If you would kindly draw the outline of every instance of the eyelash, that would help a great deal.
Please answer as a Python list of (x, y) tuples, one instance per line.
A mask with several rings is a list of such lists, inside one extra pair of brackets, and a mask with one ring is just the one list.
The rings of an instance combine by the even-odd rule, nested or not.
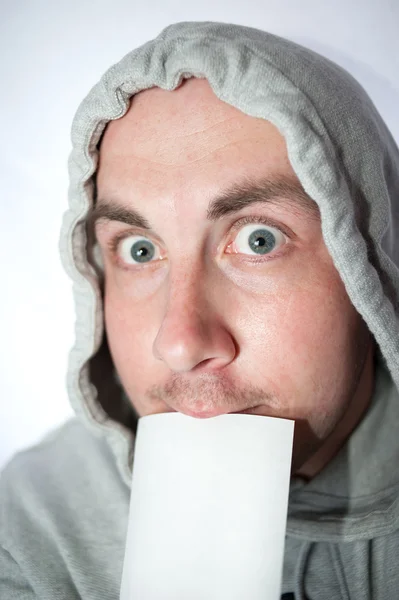
[[(278, 223), (266, 217), (256, 216), (246, 216), (236, 222), (231, 228), (229, 233), (234, 232), (247, 224), (253, 224), (257, 223), (271, 227), (272, 227), (282, 232), (287, 237), (291, 239), (292, 235), (289, 229)], [(141, 235), (136, 231), (132, 230), (128, 230), (119, 233), (109, 240), (107, 244), (107, 247), (113, 257), (117, 256), (117, 252), (120, 242), (128, 237), (135, 235)], [(280, 253), (277, 250), (277, 256), (270, 258), (251, 258), (247, 257), (245, 260), (253, 264), (264, 263), (279, 257)], [(137, 267), (132, 265), (126, 266), (121, 261), (117, 260), (122, 269), (129, 270), (135, 269)], [(140, 265), (140, 268), (151, 265), (152, 263)]]

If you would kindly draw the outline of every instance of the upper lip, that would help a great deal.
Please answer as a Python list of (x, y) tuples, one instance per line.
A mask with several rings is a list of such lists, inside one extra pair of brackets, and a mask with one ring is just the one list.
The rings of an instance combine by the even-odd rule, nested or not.
[[(258, 405), (246, 408), (238, 411), (232, 411), (228, 413), (224, 411), (220, 410), (202, 411), (188, 410), (180, 411), (189, 416), (197, 418), (208, 418), (225, 414), (250, 414), (256, 410), (260, 406)], [(177, 412), (174, 409), (173, 412)]]
[(231, 414), (243, 414), (247, 413), (249, 414), (256, 410), (259, 406), (259, 405), (242, 410), (238, 411), (235, 411)]

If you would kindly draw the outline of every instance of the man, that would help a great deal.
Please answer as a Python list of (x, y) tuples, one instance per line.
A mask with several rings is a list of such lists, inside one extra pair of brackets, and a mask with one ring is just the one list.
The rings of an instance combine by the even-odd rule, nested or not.
[(154, 40), (132, 52), (106, 73), (79, 108), (73, 127), (73, 150), (70, 162), (70, 209), (65, 216), (61, 238), (63, 263), (75, 283), (77, 319), (76, 344), (69, 357), (68, 392), (77, 416), (36, 446), (14, 457), (1, 478), (0, 598), (118, 599), (123, 562), (137, 417), (174, 410), (200, 419), (238, 411), (296, 420), (282, 591), (297, 599), (394, 599), (399, 591), (399, 520), (397, 467), (399, 456), (399, 323), (398, 148), (364, 90), (341, 68), (307, 49), (255, 29), (216, 23), (181, 23), (170, 26)]

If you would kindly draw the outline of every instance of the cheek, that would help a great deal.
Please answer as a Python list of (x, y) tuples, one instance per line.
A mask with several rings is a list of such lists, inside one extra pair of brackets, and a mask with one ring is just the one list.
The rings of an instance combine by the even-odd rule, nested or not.
[(244, 369), (259, 386), (263, 383), (271, 388), (287, 415), (308, 415), (316, 408), (320, 417), (331, 413), (345, 395), (346, 388), (351, 380), (356, 350), (355, 342), (358, 334), (359, 318), (347, 295), (338, 275), (319, 272), (316, 280), (308, 279), (306, 285), (297, 280), (296, 284), (277, 286), (266, 302), (258, 297), (247, 306), (237, 321), (237, 331), (240, 336), (243, 350)]
[(115, 305), (119, 304), (120, 306), (134, 304), (138, 307), (146, 303), (155, 293), (162, 283), (166, 276), (167, 272), (167, 266), (154, 268), (146, 267), (141, 270), (125, 269), (112, 265), (111, 259), (105, 258), (105, 294), (109, 302)]
[[(121, 278), (117, 281), (110, 278), (106, 282), (104, 301), (104, 318), (109, 346), (114, 363), (124, 384), (129, 385), (129, 382), (138, 383), (145, 380), (145, 373), (151, 369), (152, 359), (152, 345), (155, 338), (154, 331), (154, 311), (148, 294), (143, 293), (139, 282), (135, 286), (127, 284), (128, 278)], [(147, 281), (145, 287), (147, 291), (149, 286)], [(141, 377), (136, 377), (139, 372)]]
[(152, 347), (154, 335), (151, 325), (153, 321), (149, 315), (149, 309), (147, 303), (127, 301), (125, 297), (116, 293), (107, 293), (104, 300), (104, 317), (109, 347), (113, 362), (126, 393), (130, 399), (137, 413), (141, 416), (160, 411), (146, 400), (146, 392), (150, 386), (159, 382), (159, 364), (154, 366)]
[[(306, 348), (312, 349), (312, 354), (319, 347), (328, 347), (328, 340), (325, 336), (327, 332), (339, 337), (353, 319), (356, 312), (350, 302), (338, 273), (331, 264), (325, 264), (320, 260), (313, 260), (309, 257), (304, 257), (309, 260), (293, 261), (285, 271), (278, 272), (278, 263), (269, 268), (270, 276), (258, 281), (256, 294), (251, 290), (245, 290), (246, 294), (240, 295), (239, 306), (239, 330), (247, 331), (256, 339), (265, 341), (266, 349), (269, 341), (273, 341), (274, 350), (282, 348), (300, 351), (301, 355), (306, 354)], [(241, 290), (245, 287), (241, 284)]]
[(154, 332), (150, 325), (154, 320), (154, 310), (153, 303), (157, 296), (156, 293), (165, 277), (164, 268), (154, 269), (150, 274), (147, 268), (142, 276), (131, 271), (113, 267), (106, 261), (105, 270), (104, 317), (110, 349), (114, 359), (117, 369), (123, 368), (124, 363), (136, 365), (140, 358), (143, 365), (149, 362), (149, 352), (152, 347), (151, 336)]

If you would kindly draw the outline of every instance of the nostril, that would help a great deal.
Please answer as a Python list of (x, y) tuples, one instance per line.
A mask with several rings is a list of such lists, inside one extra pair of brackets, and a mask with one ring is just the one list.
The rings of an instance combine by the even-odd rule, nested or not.
[(192, 370), (193, 371), (200, 371), (207, 367), (208, 364), (213, 360), (215, 359), (210, 358), (208, 359), (206, 359), (197, 364)]

